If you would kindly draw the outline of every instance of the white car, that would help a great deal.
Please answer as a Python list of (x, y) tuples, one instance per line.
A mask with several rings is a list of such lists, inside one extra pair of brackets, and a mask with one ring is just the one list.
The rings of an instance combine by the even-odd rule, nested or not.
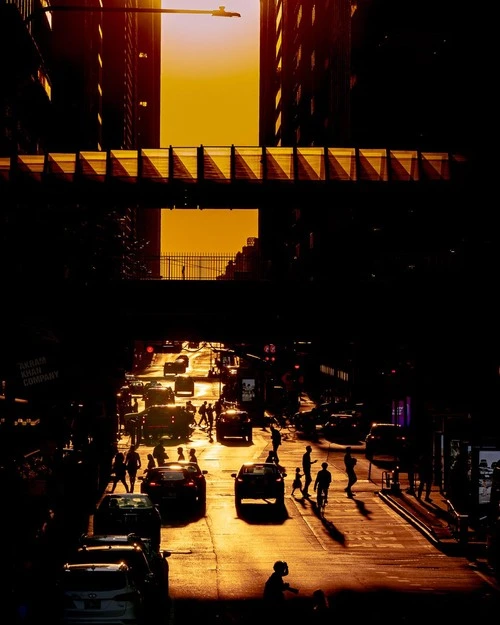
[(60, 584), (63, 608), (62, 621), (63, 625), (88, 625), (95, 624), (103, 625), (107, 623), (114, 625), (143, 625), (145, 610), (143, 595), (136, 584), (131, 568), (125, 563), (95, 563), (91, 564), (66, 564), (63, 568)]

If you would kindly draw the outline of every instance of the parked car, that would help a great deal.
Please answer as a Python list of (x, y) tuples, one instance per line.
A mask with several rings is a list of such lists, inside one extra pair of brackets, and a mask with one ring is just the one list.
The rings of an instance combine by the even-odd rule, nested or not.
[(241, 508), (241, 505), (247, 500), (273, 500), (275, 507), (284, 507), (285, 485), (284, 479), (287, 474), (281, 471), (279, 467), (273, 463), (261, 462), (249, 462), (243, 464), (237, 473), (230, 474), (234, 479), (234, 485), (235, 505), (238, 512)]
[(109, 493), (104, 495), (95, 508), (93, 522), (93, 529), (95, 534), (125, 534), (134, 533), (143, 538), (150, 539), (154, 549), (159, 550), (161, 541), (161, 516), (158, 508), (145, 493), (129, 493), (121, 494)]
[(409, 438), (406, 428), (397, 424), (385, 423), (373, 423), (365, 439), (365, 455), (367, 459), (372, 460), (376, 458), (384, 460), (395, 460), (404, 457), (407, 451)]
[(200, 515), (204, 515), (206, 511), (206, 480), (207, 470), (202, 470), (197, 463), (186, 461), (167, 461), (163, 466), (152, 469), (144, 476), (138, 476), (141, 483), (141, 493), (147, 494), (154, 503), (158, 505), (162, 513), (173, 512), (190, 512), (194, 511)]
[(233, 437), (242, 438), (249, 443), (251, 443), (253, 439), (253, 432), (251, 419), (247, 411), (234, 408), (231, 409), (223, 410), (216, 422), (216, 440), (222, 442), (228, 437)]
[(57, 584), (61, 595), (62, 615), (62, 625), (88, 625), (92, 623), (120, 625), (144, 625), (146, 616), (144, 597), (136, 581), (136, 577), (130, 566), (124, 562), (116, 563), (65, 564)]
[(168, 599), (168, 592), (169, 570), (167, 559), (171, 553), (165, 550), (160, 552), (152, 548), (151, 542), (147, 539), (141, 539), (138, 535), (131, 534), (127, 535), (86, 535), (82, 536), (76, 549), (68, 556), (67, 564), (88, 564), (115, 563), (124, 562), (130, 566), (136, 581), (148, 604), (148, 612), (152, 613)]
[(322, 433), (324, 426), (328, 419), (329, 415), (328, 413), (321, 412), (316, 408), (304, 411), (296, 412), (293, 417), (293, 422), (297, 431), (303, 432), (307, 436), (312, 436), (314, 437)]
[(355, 415), (344, 413), (338, 413), (336, 414), (330, 414), (323, 426), (323, 434), (327, 439), (344, 440), (342, 441), (356, 442), (361, 440), (361, 429), (359, 420)]

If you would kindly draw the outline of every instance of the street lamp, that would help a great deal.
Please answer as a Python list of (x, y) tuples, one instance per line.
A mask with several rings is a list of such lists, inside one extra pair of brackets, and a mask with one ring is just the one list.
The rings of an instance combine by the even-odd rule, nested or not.
[(104, 13), (108, 12), (129, 13), (171, 14), (199, 14), (210, 15), (216, 17), (241, 17), (241, 14), (236, 12), (227, 12), (224, 6), (220, 6), (216, 9), (211, 10), (191, 9), (153, 8), (133, 7), (119, 6), (121, 7), (109, 6), (64, 5), (48, 5), (37, 8), (25, 18), (24, 23), (26, 24), (30, 22), (41, 13), (62, 12), (97, 12)]

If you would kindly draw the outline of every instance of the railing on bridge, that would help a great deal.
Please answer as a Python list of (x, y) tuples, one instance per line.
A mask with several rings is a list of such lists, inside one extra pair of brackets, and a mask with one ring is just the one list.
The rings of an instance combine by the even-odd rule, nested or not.
[[(239, 252), (235, 255), (221, 254), (207, 254), (187, 253), (176, 255), (165, 255), (158, 257), (146, 257), (136, 259), (135, 270), (128, 272), (124, 279), (138, 280), (256, 280), (261, 278), (260, 263), (258, 255), (253, 248), (249, 248), (251, 253), (246, 253)], [(150, 268), (159, 268), (159, 274)]]
[(83, 151), (75, 153), (52, 153), (33, 155), (19, 154), (13, 157), (0, 157), (0, 182), (13, 182), (27, 178), (35, 182), (54, 181), (79, 182), (84, 181), (101, 183), (109, 181), (133, 183), (142, 182), (166, 184), (178, 181), (184, 184), (200, 182), (219, 183), (258, 182), (281, 182), (394, 181), (449, 180), (453, 175), (453, 170), (466, 160), (462, 156), (441, 152), (424, 152), (417, 150), (404, 150), (321, 147), (240, 147), (232, 145), (220, 147), (172, 147), (160, 149), (94, 151)]

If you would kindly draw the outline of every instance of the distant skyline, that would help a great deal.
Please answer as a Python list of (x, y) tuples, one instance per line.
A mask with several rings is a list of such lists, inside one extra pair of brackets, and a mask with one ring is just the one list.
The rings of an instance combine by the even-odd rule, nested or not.
[[(160, 147), (200, 146), (258, 145), (260, 0), (225, 0), (225, 11), (240, 12), (241, 18), (223, 18), (204, 15), (167, 14), (162, 16), (162, 74)], [(258, 210), (241, 209), (235, 210), (212, 209), (208, 210), (176, 209), (162, 211), (162, 255), (183, 252), (236, 254), (247, 243), (247, 237), (258, 237)], [(209, 10), (218, 8), (220, 0), (163, 0), (163, 8), (201, 9)]]

